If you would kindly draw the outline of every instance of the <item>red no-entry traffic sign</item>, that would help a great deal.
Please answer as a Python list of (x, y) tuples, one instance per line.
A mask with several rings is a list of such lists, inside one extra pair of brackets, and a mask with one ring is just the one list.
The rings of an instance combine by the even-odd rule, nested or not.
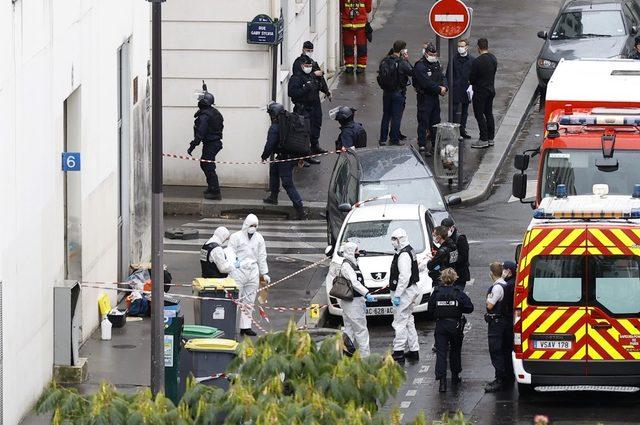
[(470, 24), (470, 14), (468, 9), (462, 1), (458, 0), (438, 0), (432, 7), (429, 13), (429, 22), (434, 32), (442, 38), (451, 39), (461, 36), (468, 28)]

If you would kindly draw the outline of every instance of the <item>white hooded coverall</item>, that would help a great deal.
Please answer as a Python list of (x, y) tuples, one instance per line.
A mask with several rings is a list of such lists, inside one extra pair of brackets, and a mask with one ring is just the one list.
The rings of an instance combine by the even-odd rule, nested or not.
[(259, 279), (260, 275), (264, 276), (268, 274), (267, 256), (264, 238), (256, 231), (252, 236), (248, 232), (249, 227), (258, 224), (258, 218), (253, 214), (249, 214), (245, 219), (241, 230), (231, 235), (229, 245), (235, 254), (240, 264), (240, 268), (235, 270), (232, 275), (240, 289), (239, 296), (239, 301), (244, 304), (241, 306), (240, 329), (251, 329), (252, 320), (251, 319), (256, 296), (259, 288)]
[[(366, 316), (366, 301), (364, 297), (369, 291), (363, 284), (358, 281), (356, 273), (352, 267), (347, 261), (343, 261), (340, 271), (340, 274), (351, 282), (354, 291), (363, 296), (356, 297), (351, 301), (339, 300), (343, 313), (344, 331), (360, 351), (361, 357), (366, 357), (370, 355), (369, 338)], [(355, 254), (358, 245), (352, 242), (347, 242), (343, 248), (343, 257), (357, 265)]]
[[(413, 310), (418, 301), (420, 293), (417, 283), (407, 287), (411, 276), (412, 262), (411, 257), (409, 253), (402, 253), (398, 259), (398, 266), (399, 274), (397, 288), (391, 297), (400, 297), (400, 302), (399, 306), (395, 307), (394, 318), (392, 325), (395, 331), (395, 337), (393, 343), (393, 351), (403, 351), (407, 348), (411, 351), (419, 351), (419, 343), (413, 315)], [(399, 251), (409, 245), (408, 238), (405, 230), (400, 228), (395, 230), (391, 236), (399, 240), (399, 245), (395, 251)]]
[(212, 250), (207, 261), (214, 263), (220, 272), (228, 274), (232, 273), (234, 270), (233, 258), (228, 258), (222, 246), (230, 237), (230, 233), (228, 229), (222, 226), (217, 228), (212, 236), (205, 244), (209, 244), (213, 242), (217, 243), (219, 246)]

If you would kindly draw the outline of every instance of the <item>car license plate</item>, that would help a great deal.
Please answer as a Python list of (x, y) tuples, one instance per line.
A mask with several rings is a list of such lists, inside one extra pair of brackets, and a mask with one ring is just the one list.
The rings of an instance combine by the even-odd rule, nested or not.
[(538, 340), (534, 340), (533, 345), (534, 349), (547, 350), (571, 350), (572, 346), (572, 341), (558, 341)]
[(366, 315), (369, 316), (392, 315), (394, 314), (394, 307), (390, 306), (387, 306), (383, 307), (367, 307), (366, 310)]

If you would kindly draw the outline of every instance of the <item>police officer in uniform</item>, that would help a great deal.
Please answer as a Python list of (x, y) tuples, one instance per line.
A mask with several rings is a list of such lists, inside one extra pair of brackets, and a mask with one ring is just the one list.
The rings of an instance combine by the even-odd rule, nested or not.
[[(223, 116), (217, 109), (212, 106), (215, 100), (213, 94), (209, 93), (205, 84), (203, 81), (203, 93), (199, 96), (198, 105), (199, 110), (194, 115), (195, 119), (194, 124), (194, 139), (190, 144), (187, 153), (191, 156), (195, 148), (201, 143), (203, 144), (201, 160), (215, 161), (216, 156), (222, 148), (223, 120)], [(221, 200), (221, 196), (218, 178), (216, 171), (216, 166), (214, 162), (207, 162), (201, 161), (200, 166), (205, 175), (207, 183), (207, 188), (204, 192), (204, 199)]]
[[(269, 166), (269, 187), (270, 195), (266, 198), (262, 200), (265, 204), (278, 205), (278, 197), (281, 181), (283, 187), (291, 200), (296, 211), (296, 218), (299, 220), (304, 220), (308, 218), (307, 214), (304, 208), (302, 199), (294, 184), (293, 177), (293, 170), (296, 164), (295, 160), (285, 162), (272, 162)], [(262, 161), (266, 161), (274, 153), (277, 160), (286, 160), (292, 158), (292, 156), (280, 148), (280, 120), (284, 118), (285, 108), (281, 103), (271, 102), (267, 106), (267, 112), (270, 116), (271, 124), (268, 131), (267, 140), (261, 157)]]
[(361, 148), (366, 147), (366, 132), (362, 124), (354, 121), (355, 108), (345, 106), (341, 106), (328, 111), (331, 118), (336, 120), (340, 125), (340, 133), (335, 143), (336, 150), (339, 150), (343, 148)]
[[(436, 47), (431, 43), (427, 43), (423, 49), (423, 55), (421, 59), (415, 63), (413, 70), (413, 84), (417, 94), (417, 111), (418, 129), (417, 131), (419, 150), (429, 156), (434, 150), (436, 130), (435, 125), (441, 122), (440, 113), (441, 115), (439, 97), (444, 96), (447, 92), (447, 88), (445, 78), (439, 62)], [(427, 146), (427, 139), (429, 143)]]
[(234, 269), (234, 263), (226, 255), (223, 249), (223, 245), (229, 240), (230, 234), (229, 230), (225, 227), (218, 227), (214, 232), (213, 236), (202, 246), (200, 258), (202, 277), (207, 278), (226, 278)]
[[(395, 251), (389, 274), (389, 287), (393, 293), (392, 302), (395, 307), (393, 325), (395, 336), (393, 343), (393, 358), (400, 364), (404, 363), (406, 358), (412, 361), (419, 361), (419, 344), (413, 316), (413, 309), (421, 295), (417, 283), (419, 279), (419, 271), (415, 252), (409, 243), (406, 231), (399, 227), (391, 234), (391, 241)], [(406, 355), (404, 349), (408, 349)]]
[(436, 348), (436, 357), (435, 378), (439, 381), (439, 392), (446, 392), (447, 385), (446, 381), (447, 357), (449, 354), (450, 368), (452, 375), (452, 383), (456, 384), (461, 382), (460, 374), (462, 370), (461, 355), (463, 332), (466, 320), (462, 315), (472, 313), (475, 308), (468, 296), (458, 287), (453, 285), (458, 277), (453, 268), (447, 268), (441, 272), (441, 285), (435, 287), (428, 303), (428, 310), (433, 312), (436, 322), (435, 334)]
[(433, 285), (435, 286), (439, 284), (441, 271), (449, 267), (455, 267), (457, 256), (457, 249), (456, 245), (451, 238), (448, 237), (448, 228), (442, 226), (438, 226), (433, 230), (432, 238), (435, 249), (432, 258), (428, 261), (427, 266)]
[(455, 226), (453, 219), (448, 217), (442, 220), (441, 225), (448, 229), (448, 235), (455, 244), (456, 245), (457, 255), (454, 267), (458, 275), (458, 279), (455, 285), (459, 286), (464, 290), (466, 283), (470, 280), (469, 261), (469, 244), (466, 235), (459, 233), (458, 229)]

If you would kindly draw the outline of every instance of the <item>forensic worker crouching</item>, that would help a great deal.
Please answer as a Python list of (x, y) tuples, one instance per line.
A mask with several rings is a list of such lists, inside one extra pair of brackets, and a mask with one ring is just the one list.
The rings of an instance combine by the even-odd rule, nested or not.
[(452, 376), (452, 383), (457, 384), (461, 382), (460, 374), (462, 370), (461, 355), (464, 328), (466, 320), (462, 315), (473, 312), (474, 307), (469, 297), (459, 287), (454, 285), (458, 277), (453, 268), (447, 268), (440, 273), (441, 284), (435, 287), (428, 303), (428, 310), (432, 311), (436, 320), (435, 337), (436, 358), (435, 377), (439, 382), (439, 392), (446, 392), (447, 386), (446, 382), (447, 356), (450, 356), (450, 368)]

